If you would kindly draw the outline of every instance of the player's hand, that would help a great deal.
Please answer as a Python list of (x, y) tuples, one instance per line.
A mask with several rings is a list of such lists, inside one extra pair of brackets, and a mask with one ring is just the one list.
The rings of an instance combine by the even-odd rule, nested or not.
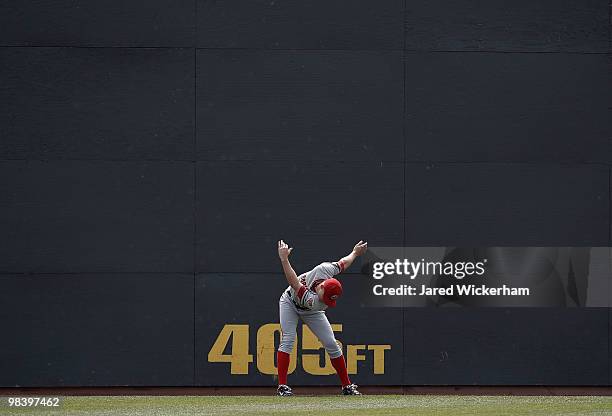
[(289, 259), (288, 258), (293, 248), (291, 248), (282, 240), (281, 239), (278, 243), (278, 254), (281, 261), (285, 261)]
[(355, 253), (355, 255), (360, 256), (366, 252), (367, 248), (367, 242), (363, 242), (361, 239), (354, 247), (353, 249), (353, 253)]

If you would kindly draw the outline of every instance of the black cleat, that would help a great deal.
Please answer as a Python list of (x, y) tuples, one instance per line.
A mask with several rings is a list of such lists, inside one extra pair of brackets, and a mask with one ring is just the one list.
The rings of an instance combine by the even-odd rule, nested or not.
[(292, 396), (293, 394), (291, 389), (289, 386), (282, 384), (278, 386), (277, 391), (278, 395), (281, 396)]
[(357, 389), (358, 386), (354, 384), (349, 384), (351, 385), (344, 386), (342, 389), (342, 395), (362, 395)]

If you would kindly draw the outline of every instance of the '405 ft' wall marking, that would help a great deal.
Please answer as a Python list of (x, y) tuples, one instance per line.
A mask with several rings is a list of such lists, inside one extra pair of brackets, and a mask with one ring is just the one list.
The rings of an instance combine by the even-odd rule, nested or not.
[[(225, 324), (208, 353), (208, 362), (217, 363), (230, 363), (230, 374), (245, 375), (249, 373), (250, 364), (254, 361), (253, 355), (249, 353), (249, 324)], [(348, 374), (357, 374), (357, 361), (367, 361), (368, 355), (373, 359), (373, 374), (382, 375), (385, 371), (385, 351), (391, 349), (391, 345), (385, 344), (358, 344), (354, 345), (346, 345), (346, 358)], [(280, 333), (280, 324), (270, 323), (261, 326), (257, 332), (257, 368), (261, 374), (272, 375), (278, 374), (274, 363), (276, 354), (275, 341), (275, 332)], [(320, 367), (320, 352), (305, 353), (304, 350), (319, 350), (324, 349), (317, 338), (307, 326), (302, 325), (301, 362), (305, 372), (314, 375), (330, 375), (335, 373), (329, 357), (325, 352), (325, 365)], [(289, 373), (295, 372), (297, 364), (297, 346), (299, 342), (295, 342), (291, 356)], [(331, 324), (333, 332), (342, 332), (342, 324)], [(225, 354), (224, 352), (230, 341), (231, 336), (231, 354)]]

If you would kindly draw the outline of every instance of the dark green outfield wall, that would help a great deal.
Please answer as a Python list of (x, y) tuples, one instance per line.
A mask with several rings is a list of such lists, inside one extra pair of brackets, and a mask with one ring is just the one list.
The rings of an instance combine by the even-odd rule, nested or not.
[[(0, 2), (0, 386), (107, 386), (274, 385), (273, 375), (266, 375), (274, 349), (270, 324), (277, 322), (277, 301), (284, 286), (275, 251), (275, 241), (282, 237), (296, 247), (293, 258), (297, 271), (345, 254), (359, 238), (375, 246), (610, 246), (610, 167), (612, 163), (612, 69), (609, 0), (488, 2), (415, 0), (351, 1), (330, 0), (224, 1), (135, 1), (113, 4), (78, 1), (6, 1)], [(611, 309), (362, 309), (347, 275), (345, 301), (328, 316), (343, 328), (337, 335), (356, 362), (354, 381), (361, 384), (494, 384), (611, 385)], [(334, 384), (335, 376), (312, 375), (321, 366), (300, 330), (297, 370), (290, 379), (293, 384)], [(241, 356), (242, 364), (210, 362), (209, 352), (225, 326)], [(375, 361), (385, 373), (376, 374)]]

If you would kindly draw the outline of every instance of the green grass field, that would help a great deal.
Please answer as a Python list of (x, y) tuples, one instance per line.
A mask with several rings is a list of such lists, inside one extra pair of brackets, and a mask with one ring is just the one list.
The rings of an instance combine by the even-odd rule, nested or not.
[(521, 415), (612, 415), (612, 397), (586, 396), (417, 396), (372, 395), (360, 397), (322, 396), (301, 397), (231, 396), (218, 397), (206, 396), (97, 396), (66, 397), (62, 403), (61, 408), (52, 410), (39, 408), (8, 408), (6, 398), (2, 398), (1, 415), (23, 414), (48, 415), (212, 415), (348, 415), (433, 415), (438, 416)]

